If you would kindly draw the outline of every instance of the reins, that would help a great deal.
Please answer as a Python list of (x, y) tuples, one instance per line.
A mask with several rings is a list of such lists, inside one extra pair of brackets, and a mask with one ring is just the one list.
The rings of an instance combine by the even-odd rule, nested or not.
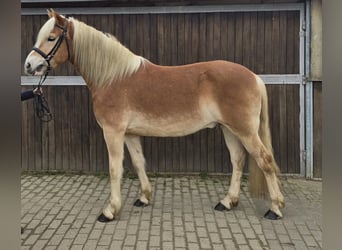
[[(52, 115), (50, 111), (48, 103), (46, 99), (42, 93), (38, 95), (35, 95), (34, 101), (34, 105), (37, 117), (42, 121), (44, 122), (48, 122), (52, 120)], [(41, 77), (38, 84), (38, 88), (39, 90), (45, 81), (49, 72), (49, 70), (47, 70), (45, 74), (41, 76)]]
[[(66, 23), (65, 27), (62, 27), (56, 24), (55, 26), (61, 29), (62, 33), (58, 38), (57, 42), (48, 54), (44, 53), (43, 51), (36, 47), (33, 47), (32, 50), (36, 52), (42, 56), (48, 64), (47, 69), (44, 75), (41, 76), (39, 82), (37, 86), (38, 89), (40, 89), (47, 78), (48, 74), (51, 69), (50, 61), (54, 56), (64, 40), (66, 41), (66, 43), (68, 54), (68, 61), (70, 58), (70, 56), (68, 40), (67, 41), (66, 37), (68, 26), (68, 21), (66, 18)], [(42, 93), (38, 95), (35, 95), (34, 101), (34, 105), (36, 113), (36, 114), (40, 120), (44, 122), (48, 122), (52, 120), (52, 115), (50, 111), (48, 103), (46, 99), (43, 95)]]

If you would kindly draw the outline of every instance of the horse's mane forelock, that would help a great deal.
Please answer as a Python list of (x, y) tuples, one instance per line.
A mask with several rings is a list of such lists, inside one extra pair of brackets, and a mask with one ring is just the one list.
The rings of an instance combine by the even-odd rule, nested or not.
[(143, 61), (143, 58), (134, 54), (120, 43), (115, 37), (104, 33), (75, 19), (72, 19), (74, 26), (73, 49), (74, 47), (74, 58), (84, 79), (97, 86), (104, 86), (110, 84), (115, 79), (121, 79), (134, 73), (138, 70)]

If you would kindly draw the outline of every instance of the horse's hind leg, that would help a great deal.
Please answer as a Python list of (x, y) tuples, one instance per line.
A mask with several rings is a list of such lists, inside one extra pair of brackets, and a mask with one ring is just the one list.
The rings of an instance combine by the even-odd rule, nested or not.
[(139, 206), (144, 206), (148, 204), (151, 197), (151, 185), (146, 174), (145, 169), (145, 161), (140, 140), (140, 137), (136, 136), (130, 136), (126, 135), (125, 140), (125, 142), (131, 157), (133, 165), (136, 171), (141, 184), (141, 192), (140, 199), (139, 199), (133, 204), (136, 206), (141, 207)]
[(249, 153), (255, 160), (260, 168), (263, 172), (266, 179), (267, 185), (272, 203), (271, 208), (265, 215), (266, 218), (273, 219), (277, 219), (282, 218), (282, 214), (280, 208), (284, 208), (284, 198), (280, 190), (279, 185), (278, 179), (276, 173), (278, 168), (274, 159), (273, 154), (270, 150), (265, 147), (257, 133), (256, 135), (252, 135), (247, 137), (242, 137), (242, 142)]
[(222, 125), (222, 129), (225, 141), (230, 153), (231, 161), (233, 168), (231, 180), (229, 189), (228, 193), (223, 200), (222, 199), (218, 205), (214, 208), (219, 211), (226, 210), (230, 210), (233, 206), (237, 206), (239, 200), (241, 180), (243, 169), (244, 163), (245, 165), (246, 152), (243, 146), (237, 137), (229, 131), (230, 130)]

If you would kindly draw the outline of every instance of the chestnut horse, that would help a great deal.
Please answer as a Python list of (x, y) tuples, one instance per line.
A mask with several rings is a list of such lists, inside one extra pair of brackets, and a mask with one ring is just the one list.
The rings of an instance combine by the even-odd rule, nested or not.
[(239, 203), (241, 177), (247, 151), (250, 156), (249, 190), (253, 196), (263, 196), (268, 190), (271, 200), (271, 208), (264, 216), (270, 219), (283, 218), (280, 208), (284, 207), (284, 198), (280, 190), (277, 175), (278, 167), (274, 159), (270, 134), (267, 95), (265, 85), (260, 77), (241, 65), (225, 61), (204, 62), (180, 66), (158, 66), (144, 58), (136, 55), (126, 48), (113, 36), (99, 31), (73, 18), (66, 18), (52, 10), (48, 10), (49, 20), (44, 24), (39, 32), (36, 43), (25, 62), (25, 73), (33, 75), (42, 75), (68, 60), (73, 64), (84, 79), (92, 95), (93, 108), (96, 119), (103, 132), (109, 155), (110, 189), (110, 196), (108, 204), (97, 220), (104, 222), (112, 220), (118, 215), (122, 206), (120, 183), (123, 171), (124, 142), (126, 144), (141, 184), (140, 198), (133, 205), (144, 206), (150, 203), (151, 195), (151, 186), (145, 171), (145, 161), (139, 136), (155, 136), (164, 137), (188, 135), (204, 128), (211, 128), (218, 125), (222, 128), (225, 141), (230, 153), (233, 170), (230, 187), (226, 196), (214, 208), (219, 211), (228, 210)]

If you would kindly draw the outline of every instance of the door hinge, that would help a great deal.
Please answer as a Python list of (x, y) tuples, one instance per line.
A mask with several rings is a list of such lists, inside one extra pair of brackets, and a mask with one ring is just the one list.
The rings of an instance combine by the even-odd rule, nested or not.
[(302, 22), (302, 25), (299, 33), (300, 37), (306, 37), (306, 21), (305, 18)]

